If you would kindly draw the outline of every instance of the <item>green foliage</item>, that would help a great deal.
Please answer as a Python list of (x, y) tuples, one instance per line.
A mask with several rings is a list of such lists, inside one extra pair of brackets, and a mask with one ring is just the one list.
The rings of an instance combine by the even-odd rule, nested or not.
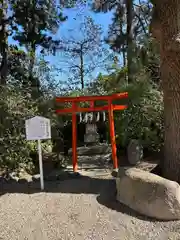
[(28, 164), (31, 160), (29, 156), (31, 149), (29, 145), (25, 139), (25, 120), (29, 117), (34, 116), (32, 115), (37, 114), (38, 110), (37, 106), (32, 103), (30, 98), (22, 93), (18, 88), (10, 87), (1, 88), (1, 102), (0, 106), (1, 116), (0, 132), (1, 140), (1, 145), (0, 143), (1, 148), (0, 153), (1, 153), (0, 160), (0, 166), (4, 168), (8, 166), (9, 169), (16, 169), (20, 164), (24, 163)]
[[(163, 143), (163, 133), (164, 129), (163, 122), (163, 97), (161, 92), (157, 89), (156, 85), (152, 84), (150, 80), (148, 75), (144, 72), (140, 73), (135, 77), (135, 81), (129, 85), (121, 74), (120, 76), (118, 71), (106, 76), (100, 75), (92, 87), (92, 91), (97, 91), (101, 88), (99, 93), (106, 92), (106, 94), (110, 94), (114, 93), (127, 91), (129, 95), (128, 102), (128, 109), (124, 111), (118, 112), (115, 113), (115, 121), (117, 137), (117, 144), (119, 144), (123, 147), (127, 147), (130, 140), (134, 138), (140, 140), (145, 148), (155, 151), (159, 151)], [(113, 103), (122, 104), (127, 104), (127, 101), (123, 101), (121, 100)], [(126, 71), (122, 68), (122, 72)]]
[[(46, 112), (48, 107), (48, 101), (43, 98), (32, 101), (31, 96), (25, 93), (29, 90), (27, 88), (24, 94), (21, 88), (8, 86), (1, 89), (1, 94), (0, 109), (1, 113), (0, 130), (0, 168), (7, 168), (12, 170), (17, 169), (23, 165), (24, 166), (29, 168), (33, 166), (32, 161), (31, 155), (37, 153), (37, 142), (33, 141), (27, 141), (25, 137), (25, 120), (32, 117), (36, 115), (42, 115), (48, 117), (52, 113), (53, 108), (51, 104), (51, 110), (47, 114), (43, 114), (39, 107), (40, 106), (39, 101), (44, 102), (44, 109), (46, 106)], [(52, 146), (52, 141), (43, 141), (42, 144), (42, 150), (46, 153), (51, 152)], [(50, 116), (52, 127), (56, 127), (56, 119), (53, 114)]]
[(116, 123), (118, 136), (123, 145), (125, 146), (129, 143), (130, 139), (139, 139), (144, 147), (150, 150), (159, 151), (162, 145), (163, 141), (163, 98), (162, 93), (155, 88), (145, 79), (140, 79), (140, 81), (130, 85), (123, 90), (128, 90), (129, 96), (128, 110), (123, 111), (119, 114), (117, 114)]
[[(47, 31), (55, 33), (58, 29), (60, 22), (65, 21), (67, 18), (62, 17), (62, 13), (58, 11), (58, 8), (56, 7), (56, 3), (52, 0), (39, 1), (35, 0), (31, 1), (25, 0), (15, 0), (11, 1), (11, 6), (13, 13), (14, 19), (14, 23), (13, 27), (16, 33), (14, 39), (19, 41), (20, 44), (24, 45), (28, 48), (33, 45), (35, 46), (39, 45), (45, 48), (49, 48), (51, 42), (52, 44), (52, 38), (47, 33)], [(22, 31), (18, 28), (21, 27)], [(35, 54), (32, 51), (31, 54)]]
[[(142, 47), (142, 40), (150, 36), (149, 31), (149, 26), (148, 28), (150, 22), (151, 14), (152, 9), (149, 0), (145, 1), (140, 1), (138, 2), (131, 0), (130, 1), (126, 1), (118, 3), (115, 1), (111, 1), (109, 9), (114, 8), (114, 14), (112, 19), (112, 23), (109, 27), (108, 35), (106, 41), (109, 45), (112, 50), (122, 55), (123, 61), (123, 66), (127, 66), (127, 72), (128, 80), (132, 82), (134, 74), (138, 72), (140, 67), (143, 63), (141, 62), (141, 58), (138, 50)], [(101, 5), (108, 5), (109, 1), (105, 3)], [(146, 51), (143, 52), (146, 53)]]
[(7, 82), (12, 85), (16, 84), (20, 87), (21, 87), (28, 84), (28, 61), (27, 54), (23, 51), (17, 48), (19, 47), (11, 45), (10, 44), (8, 51), (8, 77)]

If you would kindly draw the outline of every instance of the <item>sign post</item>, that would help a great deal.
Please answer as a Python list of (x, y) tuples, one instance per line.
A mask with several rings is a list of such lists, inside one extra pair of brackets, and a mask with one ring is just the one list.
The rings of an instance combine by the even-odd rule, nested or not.
[(43, 170), (42, 155), (41, 140), (50, 139), (51, 139), (51, 131), (50, 120), (46, 118), (38, 116), (37, 116), (30, 119), (26, 120), (25, 126), (26, 124), (26, 139), (29, 140), (37, 140), (38, 142), (38, 150), (39, 160), (40, 178), (41, 190), (44, 190), (44, 183)]
[(41, 191), (42, 190), (44, 190), (44, 182), (43, 171), (42, 156), (42, 154), (41, 141), (42, 140), (38, 139), (38, 148), (39, 162), (40, 176)]

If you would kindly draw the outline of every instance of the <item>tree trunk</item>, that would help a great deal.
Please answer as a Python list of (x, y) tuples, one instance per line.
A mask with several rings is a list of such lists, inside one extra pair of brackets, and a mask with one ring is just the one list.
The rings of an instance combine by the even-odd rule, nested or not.
[(132, 55), (133, 41), (132, 25), (133, 17), (133, 1), (131, 0), (127, 0), (126, 3), (126, 10), (127, 26), (127, 30), (126, 28), (127, 36), (127, 61), (128, 75), (127, 73), (128, 77), (128, 82), (131, 82), (132, 80), (132, 68), (133, 60), (132, 62), (133, 53)]
[(7, 64), (7, 53), (8, 49), (7, 38), (8, 37), (7, 30), (7, 2), (5, 1), (3, 1), (1, 7), (2, 5), (2, 10), (0, 14), (0, 53), (2, 58), (0, 66), (0, 83), (1, 85), (5, 85), (6, 83), (8, 71)]
[(163, 176), (171, 180), (175, 181), (180, 182), (180, 44), (179, 40), (180, 26), (179, 16), (180, 4), (179, 0), (159, 0), (154, 6), (154, 12), (151, 26), (152, 32), (154, 36), (158, 40), (160, 47), (161, 59), (161, 63), (160, 70), (161, 74), (162, 86), (164, 94), (164, 107), (165, 129), (164, 161), (162, 163)]
[[(31, 41), (30, 44), (30, 56), (29, 73), (29, 82), (31, 89), (31, 94), (34, 99), (38, 98), (39, 94), (40, 87), (40, 83), (38, 77), (35, 76), (34, 71), (33, 73), (35, 63), (36, 55), (36, 43), (35, 41)], [(29, 31), (33, 33), (37, 32), (36, 31), (36, 21), (35, 16), (33, 12), (31, 18), (31, 24), (29, 26)], [(34, 13), (35, 12), (36, 11), (36, 7), (37, 1), (35, 0), (33, 0), (32, 4)]]
[(40, 82), (38, 77), (36, 76), (34, 76), (34, 71), (33, 73), (35, 62), (36, 46), (33, 42), (31, 45), (30, 57), (29, 72), (29, 85), (31, 88), (31, 92), (32, 98), (37, 99), (35, 98), (39, 97), (40, 91)]
[(123, 67), (126, 67), (126, 56), (125, 47), (123, 46), (122, 56), (123, 58)]
[[(123, 66), (124, 68), (127, 67), (127, 42), (124, 42), (122, 45), (122, 52), (121, 50), (122, 54), (123, 62)], [(124, 30), (124, 25), (122, 19), (120, 19), (119, 22), (119, 26), (121, 35), (123, 36), (125, 35)], [(128, 82), (128, 75), (129, 74), (125, 73), (124, 80)], [(120, 11), (122, 10), (117, 10)], [(121, 9), (121, 6), (120, 7)], [(126, 30), (127, 32), (127, 29)]]
[(83, 46), (81, 46), (80, 53), (80, 77), (81, 81), (80, 79), (81, 83), (81, 88), (84, 89), (84, 66), (83, 51)]
[(171, 53), (162, 58), (161, 69), (161, 75), (163, 82), (162, 86), (164, 94), (164, 108), (165, 130), (164, 161), (162, 162), (163, 176), (169, 179), (180, 182), (180, 82), (179, 78), (180, 74), (180, 59), (176, 61), (176, 54)]
[(33, 43), (32, 42), (30, 49), (30, 55), (29, 70), (29, 76), (30, 84), (33, 88), (36, 87), (36, 83), (33, 82), (33, 72), (35, 61), (36, 47), (37, 46)]

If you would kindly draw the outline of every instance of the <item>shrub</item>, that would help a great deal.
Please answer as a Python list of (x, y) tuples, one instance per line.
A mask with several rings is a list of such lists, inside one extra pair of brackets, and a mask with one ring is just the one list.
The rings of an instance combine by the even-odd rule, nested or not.
[[(10, 87), (1, 88), (1, 93), (0, 110), (1, 114), (0, 129), (0, 168), (7, 168), (10, 170), (14, 170), (19, 168), (23, 166), (29, 169), (33, 168), (32, 159), (31, 157), (33, 153), (37, 152), (37, 143), (34, 141), (27, 141), (25, 135), (25, 120), (27, 119), (41, 114), (39, 110), (39, 99), (33, 100), (29, 94), (27, 94), (27, 88), (26, 92), (19, 88), (8, 86)], [(49, 151), (48, 146), (52, 146), (51, 141), (44, 141), (42, 144), (42, 150), (46, 152)]]
[(29, 153), (31, 149), (28, 143), (25, 138), (25, 120), (30, 117), (37, 113), (37, 107), (31, 101), (29, 96), (24, 94), (18, 89), (8, 87), (4, 88), (1, 88), (1, 96), (0, 109), (1, 113), (0, 130), (0, 142), (1, 140), (0, 149), (0, 164), (1, 168), (7, 167), (10, 169), (16, 169), (20, 164), (25, 163), (29, 163), (30, 161)]
[[(158, 90), (157, 86), (153, 84), (147, 75), (144, 71), (135, 76), (134, 81), (128, 85), (125, 78), (120, 76), (119, 72), (114, 73), (108, 76), (100, 77), (93, 83), (91, 91), (93, 92), (97, 92), (97, 94), (110, 94), (127, 91), (129, 93), (128, 102), (128, 109), (120, 112), (115, 112), (116, 140), (118, 145), (124, 148), (129, 144), (130, 139), (139, 139), (144, 147), (148, 149), (148, 150), (159, 151), (163, 143), (163, 133), (164, 129), (163, 120), (163, 99), (162, 92)], [(127, 104), (127, 100), (117, 101), (113, 102), (119, 104)]]
[(116, 114), (116, 127), (117, 135), (119, 143), (123, 146), (127, 146), (130, 139), (139, 139), (144, 147), (150, 150), (159, 151), (163, 143), (163, 133), (164, 129), (163, 120), (163, 97), (161, 92), (154, 88), (152, 84), (145, 79), (140, 79), (140, 80), (128, 85), (125, 90), (129, 92), (128, 109)]

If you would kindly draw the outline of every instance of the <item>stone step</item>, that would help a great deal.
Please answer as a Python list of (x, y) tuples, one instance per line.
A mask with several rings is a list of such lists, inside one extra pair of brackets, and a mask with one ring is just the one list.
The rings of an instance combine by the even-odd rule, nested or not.
[[(77, 150), (77, 155), (80, 156), (87, 156), (98, 155), (110, 153), (112, 152), (111, 147), (111, 145), (107, 144), (96, 144), (98, 145), (88, 146), (78, 147)], [(68, 154), (71, 155), (72, 153), (72, 149), (73, 148), (69, 149)]]
[(112, 179), (112, 174), (111, 176), (112, 170), (111, 168), (102, 169), (98, 169), (94, 168), (92, 169), (84, 169), (80, 170), (80, 173), (84, 176), (86, 176), (94, 178), (99, 178), (100, 176), (101, 180), (103, 178), (107, 178)]
[(97, 171), (101, 169), (107, 169), (111, 168), (113, 162), (112, 161), (112, 154), (110, 153), (101, 155), (85, 156), (79, 156), (78, 159), (78, 166), (79, 170), (94, 171), (96, 169)]
[(84, 163), (88, 163), (86, 164), (93, 163), (91, 164), (101, 163), (105, 163), (109, 162), (112, 158), (112, 154), (110, 153), (106, 153), (108, 154), (103, 154), (88, 156), (84, 156), (82, 155), (78, 156), (78, 162), (83, 164)]

